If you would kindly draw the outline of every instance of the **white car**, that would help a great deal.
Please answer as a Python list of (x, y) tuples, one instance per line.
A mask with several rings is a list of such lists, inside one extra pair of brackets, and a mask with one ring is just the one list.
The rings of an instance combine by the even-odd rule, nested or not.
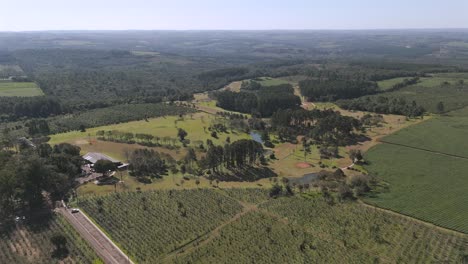
[(71, 213), (79, 213), (80, 211), (80, 210), (76, 208), (72, 208), (71, 211)]

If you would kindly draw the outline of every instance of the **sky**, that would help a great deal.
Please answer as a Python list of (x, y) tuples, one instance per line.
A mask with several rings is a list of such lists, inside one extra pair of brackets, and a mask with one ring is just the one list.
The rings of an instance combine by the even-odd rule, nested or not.
[(468, 0), (272, 0), (104, 0), (0, 0), (0, 31), (65, 30), (211, 30), (215, 29), (232, 30), (308, 29), (391, 29), (414, 28), (468, 28)]

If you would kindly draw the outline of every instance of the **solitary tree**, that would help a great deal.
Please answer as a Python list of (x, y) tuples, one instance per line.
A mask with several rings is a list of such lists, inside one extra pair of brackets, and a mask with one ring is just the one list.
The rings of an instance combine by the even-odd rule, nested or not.
[(179, 127), (177, 136), (179, 137), (180, 141), (183, 141), (188, 134), (184, 129), (180, 128)]
[(356, 149), (352, 149), (351, 151), (350, 149), (349, 156), (353, 163), (357, 161), (361, 161), (363, 158), (361, 151)]
[(445, 108), (443, 102), (439, 102), (437, 105), (437, 110), (439, 114), (443, 113), (445, 110)]
[(57, 258), (61, 258), (61, 259), (67, 256), (69, 252), (67, 246), (67, 240), (65, 236), (61, 234), (55, 234), (50, 239), (52, 243), (56, 247), (53, 253), (53, 256)]
[(98, 160), (94, 165), (94, 170), (95, 168), (96, 172), (105, 174), (106, 173), (109, 171), (112, 171), (116, 169), (116, 168), (115, 164), (111, 161), (107, 160)]

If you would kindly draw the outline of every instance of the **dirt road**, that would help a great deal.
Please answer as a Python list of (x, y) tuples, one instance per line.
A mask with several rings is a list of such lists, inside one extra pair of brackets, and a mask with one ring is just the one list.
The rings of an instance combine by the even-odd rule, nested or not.
[(68, 210), (64, 208), (60, 208), (56, 210), (63, 215), (70, 223), (91, 246), (106, 264), (122, 264), (126, 263), (133, 264), (133, 263), (103, 232), (84, 214), (82, 212), (74, 213), (73, 214)]

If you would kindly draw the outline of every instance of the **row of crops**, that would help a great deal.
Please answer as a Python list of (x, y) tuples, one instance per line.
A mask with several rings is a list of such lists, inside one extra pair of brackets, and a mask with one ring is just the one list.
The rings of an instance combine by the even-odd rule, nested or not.
[[(39, 225), (31, 226), (24, 223), (3, 227), (0, 231), (0, 263), (94, 263), (92, 262), (100, 263), (99, 259), (93, 250), (80, 236), (73, 228), (62, 216), (57, 215), (45, 223)], [(59, 257), (53, 255), (56, 248), (52, 243), (51, 239), (55, 234), (60, 234), (66, 236), (66, 246), (68, 251), (68, 255)]]
[(235, 200), (217, 192), (206, 189), (196, 190), (144, 192), (135, 192), (80, 199), (77, 204), (96, 221), (109, 235), (115, 241), (135, 260), (139, 263), (159, 263), (163, 256), (194, 240), (217, 227), (223, 222), (229, 219), (242, 210), (242, 206)]
[(410, 219), (391, 214), (355, 203), (347, 203), (330, 205), (320, 199), (305, 199), (297, 198), (274, 200), (263, 205), (266, 210), (287, 219), (291, 223), (301, 227), (314, 237), (320, 237), (324, 240), (339, 246), (343, 258), (351, 262), (359, 259), (352, 256), (357, 252), (361, 252), (357, 255), (368, 254), (373, 257), (368, 259), (375, 259), (382, 262), (412, 263), (416, 262), (423, 263), (459, 263), (462, 258), (468, 258), (468, 236), (445, 232)]
[[(267, 190), (251, 189), (237, 189), (215, 190), (203, 190), (163, 191), (140, 193), (116, 194), (103, 197), (87, 198), (79, 201), (80, 206), (88, 213), (139, 263), (169, 262), (174, 263), (314, 263), (318, 262), (337, 263), (457, 263), (468, 257), (468, 236), (446, 232), (407, 218), (391, 214), (353, 202), (330, 204), (320, 197), (308, 198), (300, 196), (269, 199)], [(243, 209), (237, 201), (260, 204), (257, 209), (252, 210), (240, 217), (233, 217)], [(218, 226), (222, 227), (211, 233)]]

